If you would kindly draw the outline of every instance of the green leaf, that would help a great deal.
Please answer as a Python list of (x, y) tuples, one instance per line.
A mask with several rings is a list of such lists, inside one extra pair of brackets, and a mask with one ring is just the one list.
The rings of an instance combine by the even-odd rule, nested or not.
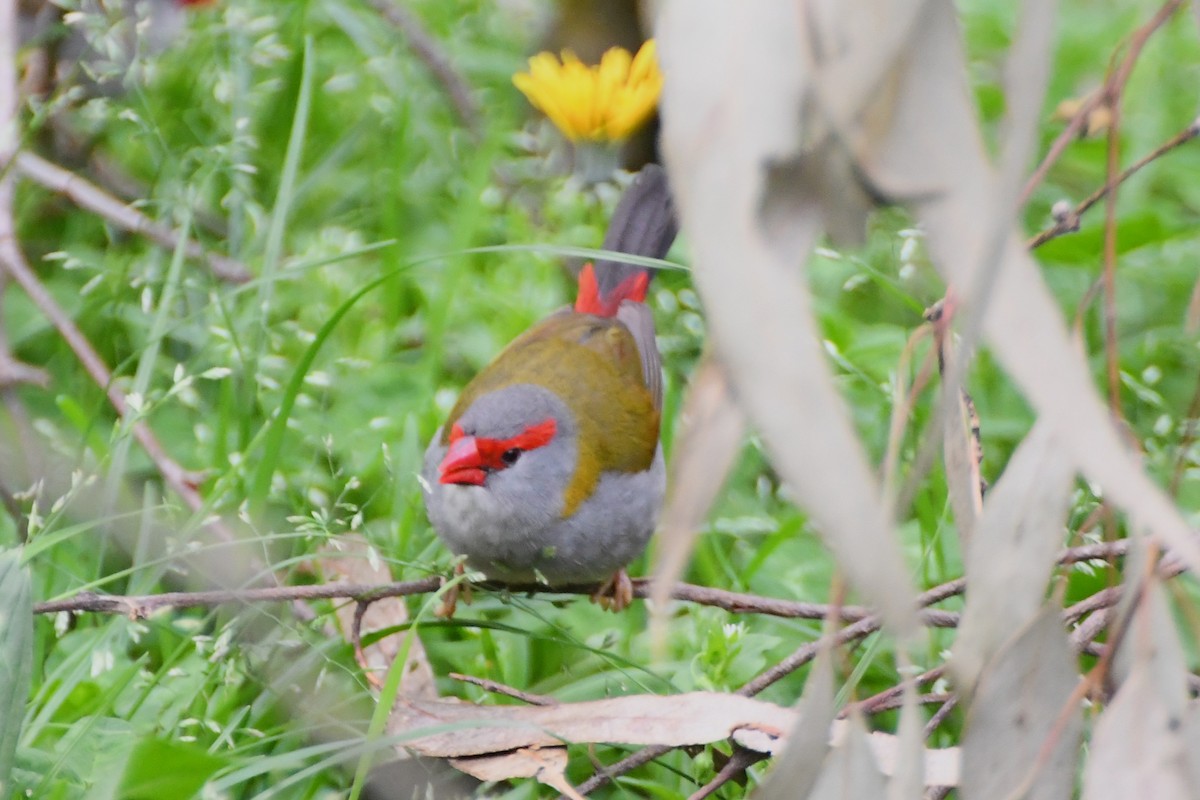
[(192, 744), (154, 739), (145, 739), (136, 746), (130, 757), (121, 784), (120, 797), (124, 800), (160, 800), (164, 798), (183, 800), (194, 796), (215, 772), (226, 765), (226, 759), (215, 756)]
[(27, 570), (22, 568), (19, 550), (8, 550), (0, 554), (0, 720), (4, 721), (0, 726), (0, 798), (9, 796), (11, 789), (10, 778), (15, 754), (20, 735), (31, 682), (33, 646), (33, 617), (31, 584)]

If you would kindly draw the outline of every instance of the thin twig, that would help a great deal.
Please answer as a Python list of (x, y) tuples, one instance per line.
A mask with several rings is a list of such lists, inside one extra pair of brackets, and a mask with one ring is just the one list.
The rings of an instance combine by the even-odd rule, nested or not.
[[(112, 406), (123, 420), (129, 420), (134, 414), (127, 401), (125, 395), (114, 383), (112, 373), (88, 340), (36, 276), (13, 238), (0, 236), (0, 263), (22, 288), (45, 317), (53, 324), (92, 378), (105, 392)], [(167, 485), (180, 496), (192, 511), (200, 511), (204, 506), (204, 501), (195, 488), (200, 476), (185, 469), (170, 457), (153, 432), (143, 421), (134, 419), (131, 426), (132, 433), (147, 454), (155, 464)], [(224, 539), (233, 540), (233, 535), (222, 523), (212, 523), (209, 527)]]
[[(61, 611), (122, 614), (140, 617), (162, 608), (212, 607), (227, 604), (344, 598), (367, 604), (385, 598), (438, 591), (443, 579), (434, 577), (416, 581), (363, 585), (337, 583), (254, 589), (162, 593), (136, 596), (104, 595), (86, 592), (67, 598), (35, 605), (35, 613), (53, 613)], [(671, 595), (673, 599), (721, 608), (732, 613), (756, 613), (787, 618), (824, 619), (832, 606), (822, 604), (801, 603), (726, 591), (688, 584), (676, 584)], [(495, 586), (509, 592), (533, 591), (591, 596), (596, 592), (597, 584), (584, 584), (550, 588), (543, 586), (506, 586), (483, 584), (484, 588)], [(927, 624), (936, 627), (955, 627), (959, 619), (956, 612), (926, 611), (923, 618)], [(849, 606), (841, 609), (843, 620), (854, 621), (874, 617), (861, 607)], [(640, 579), (634, 583), (634, 596), (644, 599), (651, 591), (651, 579)]]
[(1110, 410), (1121, 419), (1119, 360), (1116, 329), (1117, 321), (1115, 276), (1117, 256), (1116, 197), (1119, 182), (1119, 142), (1122, 96), (1134, 66), (1150, 36), (1164, 24), (1182, 4), (1183, 0), (1167, 0), (1151, 20), (1137, 30), (1131, 38), (1128, 50), (1119, 67), (1105, 84), (1105, 102), (1111, 113), (1111, 121), (1107, 134), (1106, 188), (1104, 234), (1104, 323), (1109, 402)]
[(480, 140), (484, 134), (482, 119), (478, 104), (470, 87), (455, 68), (436, 40), (417, 17), (395, 0), (371, 0), (371, 5), (404, 35), (411, 50), (426, 66), (437, 82), (441, 84), (460, 120), (475, 139)]
[(529, 693), (501, 683), (487, 679), (453, 672), (447, 675), (452, 679), (479, 686), (487, 691), (520, 700), (528, 704), (538, 706), (552, 706), (558, 704), (558, 700), (551, 696)]
[(645, 765), (675, 749), (668, 745), (652, 745), (635, 752), (600, 771), (575, 788), (578, 793), (586, 797), (592, 792), (615, 780), (617, 778), (633, 770)]
[(731, 755), (713, 779), (691, 795), (687, 800), (705, 800), (727, 783), (743, 775), (748, 768), (768, 757), (767, 754), (740, 747), (735, 747)]
[[(79, 612), (143, 615), (162, 608), (211, 607), (226, 604), (346, 598), (368, 604), (384, 598), (433, 592), (441, 588), (443, 578), (431, 577), (415, 581), (368, 584), (350, 584), (342, 582), (297, 586), (134, 595), (107, 595), (85, 592), (67, 598), (36, 604), (34, 613)], [(826, 619), (835, 605), (797, 602), (682, 583), (672, 587), (671, 599), (719, 608), (734, 613), (754, 613), (787, 618)], [(939, 611), (927, 608), (964, 592), (966, 580), (959, 577), (919, 594), (918, 601), (925, 624), (935, 627), (955, 627), (959, 618), (957, 612)], [(1065, 564), (1124, 556), (1129, 546), (1125, 539), (1113, 542), (1089, 544), (1063, 550), (1058, 557), (1058, 564)], [(593, 595), (598, 587), (594, 583), (551, 588), (537, 585), (505, 586), (504, 591), (586, 595)], [(840, 606), (838, 617), (843, 622), (878, 624), (878, 618), (862, 606)], [(1090, 598), (1064, 612), (1068, 623), (1111, 602), (1107, 596), (1097, 605), (1088, 605)], [(632, 582), (635, 597), (645, 599), (651, 592), (652, 579), (640, 578)], [(1164, 561), (1159, 574), (1165, 578), (1173, 577), (1184, 570), (1182, 562)], [(500, 585), (484, 583), (481, 588), (492, 588)]]
[[(901, 683), (848, 706), (839, 713), (839, 717), (847, 717), (853, 710), (866, 715), (897, 707), (902, 703), (903, 696), (907, 683)], [(946, 665), (940, 665), (929, 670), (916, 677), (911, 683), (914, 688), (936, 681), (944, 675), (947, 669)]]
[(923, 731), (923, 735), (925, 739), (929, 738), (945, 720), (958, 704), (958, 695), (946, 695), (941, 705), (926, 724)]
[[(1038, 185), (1043, 182), (1049, 170), (1084, 127), (1092, 112), (1110, 99), (1110, 87), (1117, 76), (1113, 74), (1104, 87), (1088, 96), (1079, 107), (1064, 129), (1054, 141), (1037, 167), (1024, 185), (1018, 203), (1019, 208), (1025, 205)], [(1168, 0), (1150, 21), (1132, 35), (1130, 39), (1130, 52), (1134, 54), (1134, 61), (1150, 35), (1160, 27), (1174, 12), (1182, 0)]]
[[(12, 2), (5, 0), (0, 5), (0, 241), (15, 240), (14, 178), (5, 167), (17, 150), (19, 139), (18, 114), (16, 7)], [(6, 393), (18, 383), (30, 383), (45, 386), (50, 378), (44, 370), (22, 363), (11, 355), (3, 318), (3, 300), (8, 278), (2, 262), (0, 262), (0, 390)]]
[[(49, 190), (63, 195), (81, 208), (93, 212), (126, 231), (144, 236), (160, 246), (173, 249), (178, 245), (180, 233), (154, 220), (80, 176), (28, 151), (17, 153), (15, 164), (17, 171), (25, 177)], [(235, 260), (208, 251), (196, 241), (190, 239), (185, 246), (188, 257), (207, 264), (214, 275), (223, 280), (241, 284), (251, 279), (252, 275), (246, 267)]]
[[(869, 713), (876, 714), (900, 708), (906, 703), (901, 694), (893, 695), (884, 700), (873, 703)], [(922, 705), (941, 704), (955, 696), (947, 691), (937, 693), (929, 693), (915, 696), (915, 704)], [(838, 714), (838, 718), (846, 718), (852, 713), (852, 709), (856, 709), (861, 705), (857, 703), (846, 706)], [(901, 690), (907, 684), (901, 684)]]
[(337, 599), (347, 599), (367, 603), (383, 598), (435, 592), (442, 586), (442, 579), (437, 576), (418, 580), (385, 584), (356, 585), (339, 582), (312, 585), (192, 592), (176, 592), (136, 596), (104, 595), (86, 592), (64, 599), (35, 604), (33, 613), (82, 612), (121, 614), (136, 618), (143, 618), (162, 608), (180, 608), (211, 607), (229, 604)]
[(1050, 169), (1070, 144), (1083, 129), (1090, 115), (1103, 102), (1103, 92), (1097, 91), (1088, 96), (1082, 103), (1067, 125), (1056, 138), (1037, 167), (1027, 180), (1019, 197), (1017, 207), (1022, 208), (1027, 204), (1033, 192), (1044, 180)]
[[(1058, 215), (1055, 224), (1041, 231), (1026, 242), (1027, 249), (1033, 250), (1053, 239), (1078, 229), (1078, 219), (1109, 193), (1109, 186), (1107, 182), (1070, 210)], [(1155, 148), (1122, 172), (1115, 184), (1118, 187), (1146, 166), (1169, 152), (1194, 139), (1200, 134), (1200, 119), (1189, 124), (1186, 128)]]
[(383, 681), (371, 668), (362, 643), (362, 626), (364, 615), (370, 606), (369, 602), (360, 600), (356, 603), (350, 631), (352, 645), (356, 660), (362, 670), (367, 681), (377, 691), (383, 689)]
[(1119, 601), (1122, 591), (1122, 586), (1112, 586), (1099, 591), (1081, 601), (1076, 603), (1064, 610), (1063, 615), (1064, 621), (1068, 624), (1073, 624), (1087, 615), (1112, 606)]
[(905, 429), (916, 403), (917, 398), (932, 374), (933, 355), (932, 350), (926, 354), (911, 387), (906, 388), (905, 382), (917, 344), (930, 336), (932, 329), (929, 324), (919, 325), (907, 339), (898, 362), (893, 390), (893, 405), (889, 425), (889, 431), (882, 469), (882, 483), (885, 497), (891, 497), (895, 491), (895, 478), (899, 462), (899, 455)]

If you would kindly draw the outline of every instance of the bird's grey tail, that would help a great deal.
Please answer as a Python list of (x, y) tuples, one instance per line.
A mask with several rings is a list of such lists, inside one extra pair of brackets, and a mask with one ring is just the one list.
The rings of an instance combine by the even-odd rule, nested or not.
[[(641, 170), (623, 196), (615, 211), (603, 244), (604, 250), (651, 258), (664, 258), (679, 231), (674, 205), (665, 171), (658, 165), (648, 164)], [(587, 267), (581, 277), (580, 294), (576, 304), (576, 311), (612, 316), (622, 300), (643, 301), (653, 268), (623, 263), (614, 259), (601, 259), (596, 262), (589, 276)]]

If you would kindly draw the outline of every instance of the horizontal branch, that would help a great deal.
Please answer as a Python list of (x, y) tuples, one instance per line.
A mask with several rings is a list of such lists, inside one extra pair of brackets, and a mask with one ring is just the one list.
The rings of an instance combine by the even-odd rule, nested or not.
[(164, 608), (214, 607), (219, 605), (340, 599), (368, 602), (384, 598), (430, 593), (438, 590), (442, 584), (442, 578), (435, 576), (419, 580), (367, 585), (332, 583), (298, 586), (188, 592), (174, 592), (136, 596), (122, 595), (103, 595), (90, 592), (81, 593), (68, 598), (35, 604), (33, 613), (84, 612), (126, 615), (135, 618), (144, 618), (154, 611)]
[[(341, 582), (298, 586), (163, 593), (143, 595), (108, 595), (85, 592), (67, 598), (35, 604), (34, 614), (65, 612), (121, 614), (140, 618), (162, 608), (214, 607), (227, 604), (344, 599), (367, 604), (385, 598), (431, 593), (441, 588), (444, 579), (433, 576), (424, 579), (377, 584), (352, 584)], [(836, 609), (832, 604), (800, 602), (730, 591), (679, 582), (672, 590), (671, 599), (715, 607), (737, 614), (753, 613), (786, 618), (824, 620)], [(933, 627), (955, 627), (959, 617), (957, 613), (926, 608), (962, 593), (966, 588), (966, 580), (960, 578), (937, 586), (921, 594), (919, 598), (923, 622)], [(1123, 556), (1129, 547), (1126, 539), (1113, 542), (1093, 544), (1063, 550), (1058, 560), (1061, 564)], [(540, 584), (504, 585), (485, 582), (480, 587), (515, 592), (593, 595), (599, 587), (594, 584), (580, 584), (549, 588)], [(866, 607), (849, 605), (836, 608), (843, 623), (856, 623), (873, 620), (866, 633), (878, 628), (877, 620)], [(652, 580), (643, 578), (632, 581), (634, 598), (646, 599), (652, 591)]]

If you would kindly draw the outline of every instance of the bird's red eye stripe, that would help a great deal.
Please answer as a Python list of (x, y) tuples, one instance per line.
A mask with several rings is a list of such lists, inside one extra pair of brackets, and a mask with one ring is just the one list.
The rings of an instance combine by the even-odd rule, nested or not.
[(541, 447), (548, 443), (556, 433), (557, 426), (555, 419), (548, 419), (542, 422), (528, 427), (521, 433), (506, 439), (477, 438), (476, 445), (483, 465), (493, 469), (503, 469), (507, 464), (502, 458), (503, 454), (511, 450), (528, 451)]
[(458, 423), (454, 423), (451, 429), (449, 437), (449, 442), (454, 442), (463, 437), (464, 433), (461, 427)]

